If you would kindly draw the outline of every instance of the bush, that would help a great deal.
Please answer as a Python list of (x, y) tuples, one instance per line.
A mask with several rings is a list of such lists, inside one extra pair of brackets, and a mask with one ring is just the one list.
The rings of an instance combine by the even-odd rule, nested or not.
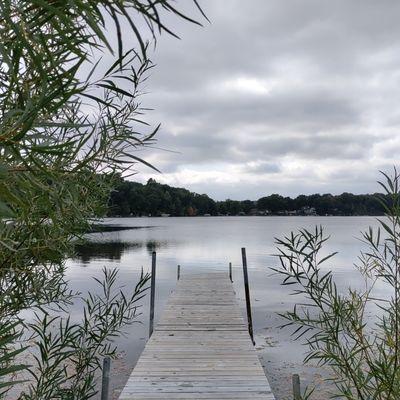
[[(273, 270), (283, 276), (283, 285), (295, 285), (294, 293), (302, 298), (292, 311), (283, 314), (288, 326), (293, 326), (296, 339), (305, 338), (309, 350), (304, 362), (315, 361), (320, 364), (329, 366), (333, 372), (332, 381), (336, 389), (335, 397), (351, 400), (398, 400), (400, 396), (400, 196), (399, 188), (400, 177), (396, 169), (391, 177), (384, 174), (384, 182), (379, 182), (388, 196), (381, 198), (387, 217), (379, 220), (380, 228), (375, 231), (371, 228), (363, 234), (363, 240), (369, 249), (361, 253), (357, 266), (360, 273), (360, 279), (364, 284), (364, 289), (347, 289), (339, 290), (331, 270), (326, 269), (325, 264), (332, 261), (335, 253), (321, 257), (321, 251), (328, 238), (321, 227), (316, 227), (314, 231), (301, 230), (277, 241), (280, 266)], [(381, 298), (376, 297), (374, 290), (377, 284), (384, 285), (387, 296)], [(370, 317), (366, 311), (374, 310), (374, 316)]]

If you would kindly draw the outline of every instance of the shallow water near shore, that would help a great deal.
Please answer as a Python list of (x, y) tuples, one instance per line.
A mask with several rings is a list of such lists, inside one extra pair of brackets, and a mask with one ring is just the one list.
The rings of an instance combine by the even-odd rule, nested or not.
[[(312, 228), (321, 225), (331, 237), (324, 250), (326, 254), (336, 251), (340, 252), (326, 265), (333, 270), (339, 286), (343, 288), (360, 285), (359, 273), (353, 265), (363, 246), (360, 233), (370, 226), (377, 227), (378, 223), (374, 217), (218, 217), (172, 218), (122, 218), (106, 219), (103, 223), (132, 229), (87, 234), (88, 243), (78, 248), (76, 257), (68, 261), (67, 277), (71, 283), (71, 288), (85, 293), (88, 289), (96, 291), (96, 283), (91, 277), (100, 277), (103, 266), (119, 269), (119, 282), (128, 290), (134, 287), (142, 269), (150, 272), (151, 252), (157, 250), (156, 300), (155, 321), (159, 317), (170, 293), (176, 285), (177, 264), (181, 265), (181, 276), (199, 271), (228, 271), (229, 262), (233, 263), (233, 279), (237, 298), (245, 317), (245, 308), (241, 259), (241, 247), (246, 247), (247, 253), (256, 347), (261, 361), (277, 400), (290, 399), (292, 373), (299, 373), (303, 384), (315, 384), (318, 389), (313, 399), (327, 399), (329, 388), (322, 380), (329, 374), (327, 370), (314, 366), (303, 366), (302, 362), (306, 348), (291, 338), (291, 329), (279, 329), (283, 321), (277, 314), (291, 309), (296, 299), (290, 295), (291, 288), (280, 286), (281, 279), (269, 269), (277, 265), (274, 237), (282, 237), (300, 228)], [(118, 340), (121, 352), (120, 359), (113, 362), (111, 377), (113, 396), (117, 398), (147, 341), (148, 333), (149, 299), (147, 295), (143, 302), (141, 322), (125, 328), (125, 336)], [(79, 319), (80, 307), (72, 308), (73, 319)]]

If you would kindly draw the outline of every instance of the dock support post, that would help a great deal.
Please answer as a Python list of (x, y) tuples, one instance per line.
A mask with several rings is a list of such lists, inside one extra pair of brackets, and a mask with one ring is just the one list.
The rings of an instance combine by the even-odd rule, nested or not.
[(102, 378), (102, 379), (101, 400), (108, 400), (109, 398), (109, 388), (110, 372), (110, 368), (111, 362), (110, 357), (106, 357), (103, 359)]
[(156, 253), (154, 250), (152, 253), (152, 264), (151, 279), (151, 283), (150, 304), (150, 313), (149, 334), (149, 338), (150, 338), (153, 332), (154, 322), (154, 315), (155, 295), (155, 288), (156, 268)]
[(255, 345), (254, 337), (253, 332), (252, 316), (251, 309), (250, 295), (248, 278), (247, 265), (246, 249), (242, 247), (241, 252), (242, 250), (242, 261), (243, 267), (244, 283), (245, 289), (246, 305), (248, 324), (248, 329), (253, 345)]
[(298, 374), (294, 374), (292, 377), (293, 391), (293, 399), (295, 400), (299, 400), (301, 399), (300, 382), (300, 378)]
[(229, 276), (231, 283), (233, 283), (232, 274), (232, 264), (233, 263), (229, 262)]
[(180, 270), (181, 266), (179, 264), (177, 267), (177, 280), (180, 280)]

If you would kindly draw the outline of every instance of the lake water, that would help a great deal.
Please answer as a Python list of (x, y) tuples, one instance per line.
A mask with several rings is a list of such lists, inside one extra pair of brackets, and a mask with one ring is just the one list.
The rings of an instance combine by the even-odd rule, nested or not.
[[(228, 271), (229, 262), (233, 263), (233, 275), (235, 290), (244, 315), (245, 310), (241, 256), (241, 248), (246, 246), (247, 252), (254, 327), (258, 353), (278, 400), (288, 399), (292, 373), (300, 373), (303, 384), (312, 383), (319, 385), (319, 399), (327, 398), (322, 380), (326, 373), (323, 369), (314, 366), (304, 367), (302, 363), (305, 348), (299, 343), (292, 340), (289, 329), (279, 330), (282, 320), (276, 313), (289, 310), (293, 305), (294, 298), (290, 294), (290, 288), (280, 286), (280, 278), (272, 273), (269, 268), (277, 265), (274, 237), (281, 237), (300, 228), (313, 228), (317, 225), (322, 225), (331, 237), (325, 249), (326, 253), (336, 251), (340, 252), (328, 264), (333, 269), (339, 286), (359, 286), (359, 274), (353, 266), (362, 248), (361, 233), (370, 226), (377, 227), (378, 223), (374, 217), (218, 217), (172, 218), (129, 218), (107, 219), (106, 223), (133, 229), (92, 234), (88, 235), (89, 244), (79, 249), (76, 258), (68, 260), (68, 275), (72, 288), (83, 292), (96, 287), (91, 277), (100, 276), (103, 266), (119, 268), (119, 281), (128, 289), (134, 286), (142, 269), (150, 272), (151, 252), (157, 250), (157, 285), (155, 319), (159, 317), (170, 292), (175, 288), (177, 264), (181, 264), (181, 276), (199, 271)], [(113, 364), (112, 385), (115, 397), (124, 384), (136, 362), (147, 340), (149, 305), (147, 296), (143, 303), (141, 324), (135, 324), (127, 328), (125, 336), (119, 340), (121, 358)], [(79, 318), (79, 309), (73, 311), (74, 318)]]

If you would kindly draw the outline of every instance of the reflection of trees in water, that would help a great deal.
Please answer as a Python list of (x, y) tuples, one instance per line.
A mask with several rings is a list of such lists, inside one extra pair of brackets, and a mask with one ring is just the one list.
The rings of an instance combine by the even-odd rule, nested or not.
[(157, 227), (155, 226), (124, 226), (108, 224), (93, 224), (90, 228), (90, 232), (86, 232), (89, 233), (106, 232), (110, 232), (123, 231), (130, 230), (149, 229)]
[(167, 241), (127, 242), (121, 242), (115, 241), (113, 242), (87, 242), (83, 244), (77, 244), (75, 247), (75, 254), (73, 258), (80, 261), (82, 263), (86, 264), (93, 260), (104, 259), (111, 261), (120, 261), (123, 254), (129, 251), (136, 251), (145, 247), (150, 254), (157, 249), (167, 247)]
[(122, 254), (127, 251), (133, 249), (142, 247), (141, 243), (113, 242), (86, 242), (88, 243), (80, 244), (75, 246), (75, 254), (74, 258), (77, 259), (83, 263), (88, 263), (94, 259), (106, 259), (112, 261), (120, 261)]
[(150, 256), (153, 251), (157, 251), (157, 249), (164, 248), (168, 247), (168, 242), (166, 241), (147, 241), (146, 243), (146, 247), (149, 254), (150, 254)]

